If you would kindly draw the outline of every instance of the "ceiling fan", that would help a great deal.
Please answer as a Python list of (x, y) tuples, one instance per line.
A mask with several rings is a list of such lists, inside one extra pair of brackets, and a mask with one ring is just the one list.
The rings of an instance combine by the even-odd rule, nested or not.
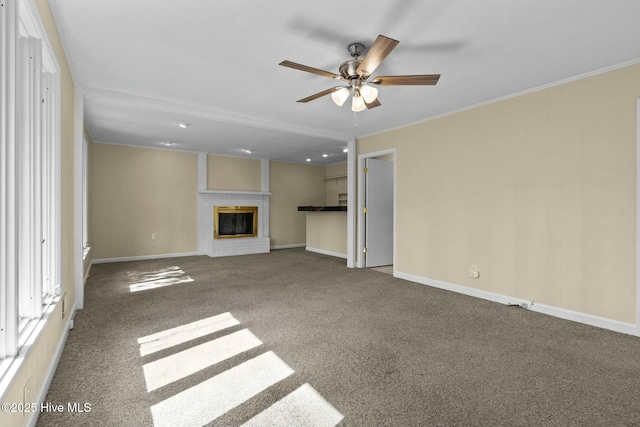
[(364, 45), (360, 43), (352, 43), (347, 47), (353, 59), (346, 61), (339, 66), (339, 74), (333, 73), (286, 60), (282, 61), (279, 65), (343, 81), (348, 86), (337, 86), (317, 93), (297, 101), (305, 103), (330, 94), (333, 100), (338, 106), (342, 106), (351, 94), (352, 96), (352, 110), (356, 112), (377, 107), (381, 105), (377, 98), (378, 90), (372, 85), (435, 85), (440, 78), (440, 74), (421, 75), (406, 75), (369, 77), (397, 45), (398, 41), (379, 34), (375, 41), (365, 56), (360, 60), (360, 56), (364, 49)]

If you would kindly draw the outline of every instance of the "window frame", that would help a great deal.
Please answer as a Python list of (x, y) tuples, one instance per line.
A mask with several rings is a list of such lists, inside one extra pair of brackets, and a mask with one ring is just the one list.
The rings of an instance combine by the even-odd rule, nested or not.
[(0, 137), (0, 291), (0, 387), (0, 392), (4, 392), (7, 382), (12, 380), (4, 375), (7, 371), (15, 371), (14, 360), (24, 360), (23, 356), (32, 346), (24, 344), (33, 342), (51, 312), (52, 304), (58, 301), (61, 287), (61, 205), (60, 184), (61, 178), (60, 155), (61, 143), (60, 130), (60, 69), (34, 0), (0, 0), (2, 4), (0, 15), (0, 86), (1, 90)]

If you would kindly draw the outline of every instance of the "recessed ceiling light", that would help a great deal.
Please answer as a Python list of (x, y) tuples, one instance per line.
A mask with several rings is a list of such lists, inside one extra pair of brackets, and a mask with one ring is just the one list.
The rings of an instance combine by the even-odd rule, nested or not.
[(174, 144), (173, 142), (169, 141), (163, 141), (162, 144), (166, 146), (170, 146)]
[(344, 148), (343, 151), (343, 153), (347, 153), (348, 152), (348, 148)]
[(186, 129), (189, 125), (189, 123), (180, 122), (179, 124), (178, 122), (178, 126), (184, 129)]
[(329, 156), (330, 155), (325, 153), (321, 155), (323, 156), (321, 157), (325, 158)]
[(252, 150), (248, 149), (241, 149), (242, 151), (248, 154), (251, 154), (252, 152)]
[(307, 158), (306, 161), (309, 162), (311, 161), (311, 158)]

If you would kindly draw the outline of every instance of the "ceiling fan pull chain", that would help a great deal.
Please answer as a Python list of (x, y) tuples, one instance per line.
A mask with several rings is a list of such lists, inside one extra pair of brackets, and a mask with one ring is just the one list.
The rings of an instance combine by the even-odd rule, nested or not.
[(357, 113), (355, 112), (353, 113), (354, 121), (354, 127), (357, 127)]

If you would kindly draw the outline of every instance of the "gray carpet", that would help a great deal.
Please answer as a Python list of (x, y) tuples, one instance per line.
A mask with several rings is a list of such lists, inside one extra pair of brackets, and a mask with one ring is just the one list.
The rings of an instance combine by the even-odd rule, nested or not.
[[(153, 426), (152, 406), (270, 350), (296, 372), (223, 414), (208, 425), (240, 425), (306, 383), (344, 416), (339, 426), (597, 426), (640, 425), (640, 339), (409, 282), (373, 270), (345, 268), (344, 260), (291, 248), (264, 254), (222, 258), (194, 257), (94, 265), (86, 287), (85, 309), (78, 312), (46, 401), (55, 403), (90, 402), (90, 413), (42, 413), (37, 426)], [(264, 344), (147, 393), (143, 365), (246, 328)], [(141, 357), (138, 338), (226, 312), (231, 313), (241, 324), (156, 353)], [(194, 281), (131, 293), (129, 286), (149, 273), (177, 266)]]

